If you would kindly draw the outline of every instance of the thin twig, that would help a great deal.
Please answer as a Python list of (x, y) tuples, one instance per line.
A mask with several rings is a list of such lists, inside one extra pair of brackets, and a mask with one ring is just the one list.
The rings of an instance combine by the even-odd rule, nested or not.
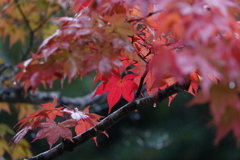
[(18, 0), (14, 0), (16, 4), (16, 6), (20, 13), (29, 31), (32, 32), (33, 31), (30, 25), (29, 21), (23, 11), (22, 8), (21, 8), (19, 3)]
[(148, 64), (148, 61), (145, 60), (140, 53), (136, 50), (135, 50), (137, 54), (141, 59), (142, 60), (147, 64)]
[[(39, 23), (39, 25), (34, 29), (31, 27), (29, 21), (23, 11), (18, 0), (14, 0), (17, 8), (19, 11), (22, 17), (24, 22), (25, 22), (26, 26), (29, 31), (29, 43), (27, 48), (25, 52), (24, 52), (22, 57), (21, 60), (22, 61), (26, 60), (33, 46), (34, 38), (35, 38), (34, 35), (36, 32), (37, 31), (44, 25), (55, 12), (54, 10), (52, 13), (51, 13)], [(58, 9), (57, 7), (56, 10)]]
[(26, 51), (25, 52), (22, 57), (21, 60), (22, 61), (26, 60), (28, 55), (29, 55), (33, 45), (34, 37), (34, 32), (32, 31), (30, 31), (29, 36), (29, 44)]
[(33, 44), (34, 38), (34, 32), (30, 25), (29, 21), (23, 11), (21, 7), (19, 2), (17, 1), (19, 0), (14, 0), (15, 3), (17, 8), (20, 13), (22, 17), (24, 22), (25, 22), (26, 26), (29, 31), (29, 37), (30, 35), (29, 40), (29, 44), (27, 49), (23, 55), (21, 59), (21, 61), (27, 60), (26, 59), (30, 52)]
[(127, 20), (127, 22), (131, 23), (132, 22), (138, 22), (151, 16), (157, 13), (162, 11), (163, 10), (159, 10), (157, 11), (151, 12), (147, 15), (145, 17), (134, 19)]
[[(54, 10), (52, 13), (51, 13), (41, 21), (37, 27), (33, 30), (35, 32), (39, 30), (52, 16), (55, 12)], [(57, 10), (57, 9), (56, 8), (56, 10)]]
[(140, 95), (144, 81), (145, 78), (147, 74), (149, 69), (147, 68), (149, 68), (148, 65), (147, 63), (146, 68), (142, 76), (141, 77), (139, 84), (139, 86), (135, 96), (135, 98), (138, 98)]

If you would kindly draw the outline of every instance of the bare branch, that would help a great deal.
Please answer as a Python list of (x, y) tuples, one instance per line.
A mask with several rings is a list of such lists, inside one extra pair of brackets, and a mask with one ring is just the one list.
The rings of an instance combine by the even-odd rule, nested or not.
[(100, 122), (93, 128), (90, 129), (86, 131), (80, 135), (74, 137), (73, 139), (74, 143), (71, 142), (67, 140), (64, 140), (64, 141), (53, 148), (52, 149), (38, 155), (27, 159), (22, 159), (25, 160), (47, 160), (52, 159), (58, 156), (63, 154), (64, 152), (69, 151), (69, 152), (74, 150), (74, 148), (80, 145), (88, 140), (93, 137), (97, 136), (97, 134), (101, 133), (110, 127), (128, 114), (134, 111), (153, 104), (154, 103), (158, 101), (161, 101), (170, 96), (176, 93), (180, 92), (189, 88), (190, 83), (189, 81), (184, 84), (181, 85), (177, 83), (174, 84), (165, 89), (158, 92), (153, 95), (143, 98), (135, 100), (129, 103), (128, 103), (119, 109), (108, 116)]
[[(6, 63), (2, 63), (0, 66), (0, 76), (1, 74), (0, 79), (0, 88), (1, 86), (4, 82), (6, 80), (8, 80), (14, 77), (18, 71), (18, 68), (16, 68), (10, 64)], [(11, 72), (8, 71), (11, 70)]]
[(144, 81), (145, 78), (149, 70), (147, 69), (149, 68), (147, 63), (146, 68), (142, 76), (141, 77), (139, 84), (139, 86), (135, 96), (137, 99), (139, 97), (141, 92)]
[(91, 98), (94, 92), (93, 92), (82, 97), (78, 97), (72, 98), (64, 96), (61, 95), (61, 92), (53, 92), (55, 91), (49, 92), (41, 91), (37, 91), (33, 94), (32, 95), (30, 90), (27, 94), (25, 98), (24, 94), (24, 90), (23, 86), (19, 86), (21, 87), (4, 87), (0, 88), (0, 103), (1, 101), (8, 102), (16, 102), (14, 103), (21, 102), (26, 103), (39, 104), (46, 103), (53, 100), (55, 96), (58, 99), (59, 105), (66, 105), (71, 108), (75, 108), (76, 107), (80, 109), (78, 110), (83, 110), (86, 106), (94, 104), (97, 104), (105, 100), (106, 94), (100, 95), (94, 96), (96, 97)]

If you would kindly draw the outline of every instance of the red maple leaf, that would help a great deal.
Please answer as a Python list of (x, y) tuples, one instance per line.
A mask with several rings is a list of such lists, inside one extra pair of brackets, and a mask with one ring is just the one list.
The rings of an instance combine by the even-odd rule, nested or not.
[[(177, 81), (174, 77), (171, 77), (164, 79), (164, 83), (163, 81), (164, 85), (159, 88), (163, 90), (164, 89), (165, 89), (170, 86), (177, 82)], [(174, 94), (168, 97), (169, 101), (168, 100), (168, 105), (169, 107), (172, 101), (177, 95), (177, 94), (178, 93)]]
[(56, 115), (63, 116), (61, 117), (65, 116), (63, 114), (62, 108), (64, 107), (55, 108), (57, 104), (57, 100), (55, 96), (54, 99), (52, 103), (46, 103), (41, 105), (45, 108), (43, 109), (39, 109), (36, 111), (32, 113), (18, 122), (14, 127), (20, 124), (18, 130), (21, 130), (14, 136), (12, 140), (14, 145), (15, 145), (25, 136), (28, 131), (33, 129), (37, 127), (38, 127), (40, 121), (44, 119), (44, 118), (48, 118), (46, 120), (50, 119), (53, 120), (55, 119)]
[(32, 58), (21, 63), (16, 66), (17, 67), (21, 68), (20, 70), (15, 77), (16, 78), (14, 79), (19, 81), (19, 83), (24, 82), (25, 82), (24, 85), (25, 92), (31, 85), (34, 92), (38, 86), (42, 83), (44, 86), (46, 83), (50, 85), (51, 88), (53, 81), (57, 79), (58, 78), (63, 78), (62, 74), (58, 72), (58, 70), (61, 66), (61, 61), (60, 61), (53, 63), (53, 62), (55, 59), (55, 57), (51, 57), (48, 62), (44, 62), (36, 58), (41, 58), (41, 56), (39, 56), (32, 54)]
[[(143, 85), (144, 84), (146, 84), (146, 90), (149, 95), (151, 95), (158, 91), (158, 87), (160, 86), (154, 87), (153, 86), (153, 85), (155, 81), (154, 76), (152, 75), (156, 74), (152, 71), (154, 70), (149, 70), (146, 75), (144, 79)], [(139, 84), (141, 79), (141, 75), (143, 75), (146, 69), (146, 65), (145, 64), (143, 65), (138, 65), (138, 63), (135, 67), (130, 70), (130, 71), (134, 72), (134, 73), (139, 75), (134, 78), (134, 82), (137, 84)]]
[(20, 124), (21, 124), (18, 129), (20, 129), (26, 126), (28, 126), (35, 127), (37, 123), (43, 119), (43, 118), (47, 117), (47, 111), (45, 110), (40, 110), (40, 109), (32, 113), (18, 122), (14, 127)]
[(14, 146), (25, 136), (28, 131), (32, 129), (32, 126), (25, 126), (24, 128), (19, 131), (18, 132), (15, 136), (14, 134), (14, 136), (10, 142), (11, 144), (12, 142)]
[(68, 120), (65, 121), (57, 124), (56, 122), (50, 119), (48, 119), (47, 122), (40, 123), (38, 126), (41, 127), (46, 127), (40, 130), (39, 130), (35, 138), (32, 142), (33, 142), (38, 139), (42, 139), (42, 138), (46, 137), (51, 149), (52, 146), (59, 138), (60, 137), (67, 139), (73, 142), (72, 137), (72, 133), (70, 129), (69, 128), (73, 127), (77, 124), (76, 121)]
[[(156, 70), (149, 70), (148, 73), (147, 73), (143, 83), (145, 84), (146, 82), (146, 89), (149, 95), (151, 95), (155, 93), (160, 89), (162, 90), (172, 85), (177, 82), (177, 79), (167, 74), (165, 74), (160, 82), (156, 83)], [(195, 96), (198, 88), (199, 86), (199, 77), (198, 73), (194, 72), (192, 72), (189, 76), (189, 78), (191, 81), (189, 88), (187, 91)], [(142, 65), (137, 65), (139, 66), (136, 66), (129, 71), (131, 71), (139, 75), (143, 75), (145, 71), (146, 66)], [(176, 97), (177, 93), (173, 95), (168, 97), (169, 100), (168, 105), (169, 106), (174, 98)], [(141, 76), (139, 76), (134, 78), (134, 80), (138, 85), (140, 82)]]
[(55, 108), (57, 104), (57, 100), (55, 96), (54, 99), (52, 103), (46, 103), (41, 105), (45, 108), (43, 109), (39, 109), (36, 111), (32, 113), (18, 122), (15, 126), (19, 125), (20, 123), (19, 129), (20, 129), (24, 126), (28, 126), (35, 127), (39, 121), (40, 121), (44, 118), (48, 118), (54, 120), (57, 114), (58, 115), (64, 117), (62, 109), (64, 107)]
[(14, 145), (15, 145), (26, 135), (28, 131), (33, 129), (37, 127), (39, 123), (42, 119), (47, 117), (47, 111), (45, 110), (38, 110), (36, 111), (24, 118), (15, 125), (14, 127), (20, 124), (21, 124), (18, 129), (19, 130), (17, 134), (14, 136), (10, 142), (11, 144), (12, 142), (12, 140)]
[(195, 72), (192, 72), (189, 77), (191, 81), (190, 84), (189, 88), (187, 92), (191, 93), (192, 95), (196, 96), (196, 93), (198, 89), (200, 83), (199, 74)]
[[(64, 109), (63, 111), (69, 114), (71, 114), (71, 117), (78, 122), (75, 128), (75, 133), (78, 135), (82, 134), (82, 133), (98, 124), (98, 123), (103, 116), (98, 115), (94, 113), (89, 113), (89, 107), (91, 106), (87, 106), (83, 111), (80, 111), (76, 108), (73, 110), (69, 108)], [(96, 137), (93, 137), (94, 141), (95, 141), (96, 145), (98, 145), (96, 139)], [(103, 133), (108, 137), (107, 133), (104, 131)]]
[(62, 110), (64, 107), (61, 107), (55, 108), (57, 105), (57, 100), (55, 96), (53, 102), (49, 103), (40, 104), (45, 108), (42, 110), (46, 110), (48, 114), (48, 118), (52, 119), (53, 120), (55, 119), (57, 115), (60, 116), (64, 117)]
[(134, 81), (130, 80), (134, 78), (139, 75), (131, 74), (127, 75), (123, 77), (120, 76), (120, 74), (113, 74), (109, 77), (111, 78), (107, 81), (103, 81), (103, 82), (97, 89), (93, 97), (96, 95), (102, 94), (106, 92), (108, 92), (107, 100), (108, 102), (109, 108), (108, 112), (109, 114), (112, 108), (119, 100), (122, 95), (123, 97), (123, 98), (129, 102), (134, 99), (134, 94), (133, 90), (137, 90), (138, 88), (137, 84)]

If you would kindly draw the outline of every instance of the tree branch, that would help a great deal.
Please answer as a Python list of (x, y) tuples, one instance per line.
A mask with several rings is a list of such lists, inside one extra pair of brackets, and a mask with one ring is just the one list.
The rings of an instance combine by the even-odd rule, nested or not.
[(137, 99), (139, 97), (141, 92), (144, 81), (145, 78), (149, 70), (148, 71), (148, 67), (149, 69), (148, 64), (146, 64), (146, 68), (142, 76), (141, 77), (139, 84), (139, 86), (135, 96)]
[[(1, 86), (4, 82), (6, 80), (8, 80), (14, 77), (18, 71), (18, 68), (16, 68), (10, 64), (6, 63), (2, 63), (1, 65), (0, 63), (0, 88)], [(8, 71), (11, 70), (11, 72)]]
[(38, 155), (27, 159), (22, 159), (25, 160), (47, 160), (52, 159), (62, 154), (67, 151), (73, 151), (75, 147), (77, 147), (91, 138), (97, 136), (97, 134), (101, 133), (110, 127), (128, 114), (134, 111), (153, 104), (154, 103), (158, 101), (161, 101), (170, 96), (174, 94), (188, 89), (190, 84), (190, 80), (184, 84), (180, 85), (181, 84), (176, 83), (163, 90), (161, 90), (154, 94), (155, 95), (148, 96), (144, 98), (138, 99), (128, 103), (116, 111), (109, 115), (95, 126), (94, 128), (91, 128), (80, 135), (74, 137), (73, 139), (74, 143), (71, 142), (67, 140), (64, 140), (64, 141), (53, 148), (52, 149)]
[(39, 104), (46, 103), (53, 100), (55, 96), (58, 99), (59, 105), (63, 104), (69, 106), (67, 107), (73, 108), (77, 107), (79, 110), (83, 110), (86, 106), (98, 103), (104, 100), (105, 100), (106, 94), (100, 95), (94, 96), (96, 97), (91, 98), (94, 92), (93, 92), (82, 97), (78, 97), (72, 98), (64, 96), (61, 95), (61, 92), (53, 92), (55, 91), (49, 92), (41, 91), (37, 91), (33, 94), (32, 95), (30, 90), (27, 94), (25, 98), (24, 94), (24, 90), (23, 86), (19, 86), (21, 87), (4, 87), (0, 88), (0, 101), (7, 102), (15, 102), (13, 103), (21, 102), (26, 103)]

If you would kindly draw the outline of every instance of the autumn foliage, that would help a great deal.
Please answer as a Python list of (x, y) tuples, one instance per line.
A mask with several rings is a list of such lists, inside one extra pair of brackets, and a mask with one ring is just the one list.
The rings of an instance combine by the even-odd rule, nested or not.
[[(47, 140), (51, 148), (53, 144), (57, 141), (60, 136), (73, 142), (72, 137), (72, 133), (70, 129), (68, 128), (75, 127), (76, 136), (82, 133), (88, 129), (95, 126), (102, 116), (93, 113), (89, 113), (89, 107), (88, 107), (82, 111), (78, 111), (78, 109), (73, 110), (68, 108), (62, 109), (65, 107), (61, 107), (55, 108), (57, 106), (57, 102), (56, 98), (53, 99), (55, 100), (51, 103), (42, 104), (42, 105), (44, 109), (40, 109), (35, 112), (31, 114), (27, 117), (18, 122), (20, 131), (13, 137), (13, 143), (16, 144), (24, 137), (29, 130), (35, 129), (38, 127), (43, 127), (43, 129), (39, 130), (33, 142), (38, 139), (43, 139), (41, 138), (47, 137)], [(72, 119), (69, 119), (57, 124), (55, 121), (54, 121), (57, 115), (60, 116), (65, 117), (63, 113), (67, 113), (71, 115)], [(97, 145), (97, 143), (96, 138), (94, 138), (94, 139)], [(42, 122), (40, 121), (44, 120), (47, 122)]]
[[(26, 92), (30, 88), (36, 90), (40, 84), (46, 87), (52, 87), (53, 82), (57, 79), (67, 80), (70, 84), (76, 76), (83, 77), (87, 75), (95, 76), (94, 82), (96, 89), (94, 96), (107, 93), (108, 113), (110, 114), (113, 107), (123, 98), (129, 102), (142, 97), (153, 94), (176, 83), (180, 84), (189, 83), (189, 88), (185, 91), (195, 96), (189, 105), (210, 102), (210, 111), (213, 118), (211, 124), (217, 127), (217, 132), (214, 144), (218, 144), (222, 138), (232, 131), (236, 138), (240, 139), (240, 101), (239, 97), (240, 85), (240, 47), (239, 43), (240, 29), (239, 21), (240, 8), (238, 0), (151, 0), (144, 1), (138, 0), (133, 1), (123, 0), (72, 0), (70, 5), (73, 16), (58, 17), (53, 20), (58, 29), (51, 35), (46, 38), (38, 48), (37, 53), (32, 53), (30, 58), (17, 65), (20, 70), (14, 79), (18, 84), (23, 84)], [(102, 116), (89, 112), (89, 107), (82, 111), (63, 107), (56, 108), (57, 102), (56, 97), (52, 103), (42, 104), (43, 108), (32, 113), (25, 118), (18, 122), (19, 132), (12, 138), (15, 145), (29, 130), (41, 127), (33, 141), (46, 137), (50, 147), (61, 137), (72, 141), (72, 134), (69, 128), (74, 127), (77, 135), (96, 125)], [(5, 29), (3, 25), (10, 22), (3, 18), (0, 21), (0, 36), (10, 35), (12, 45), (17, 41), (25, 42), (20, 34), (10, 32)], [(54, 121), (56, 116), (63, 116), (66, 120), (60, 123)], [(169, 97), (169, 105), (177, 94), (177, 92)], [(10, 1), (0, 1), (2, 5), (10, 3)], [(65, 0), (61, 0), (60, 5), (66, 4)], [(67, 120), (66, 114), (70, 114), (71, 118)], [(5, 14), (9, 13), (12, 9), (8, 9)], [(101, 85), (96, 85), (99, 81)]]

